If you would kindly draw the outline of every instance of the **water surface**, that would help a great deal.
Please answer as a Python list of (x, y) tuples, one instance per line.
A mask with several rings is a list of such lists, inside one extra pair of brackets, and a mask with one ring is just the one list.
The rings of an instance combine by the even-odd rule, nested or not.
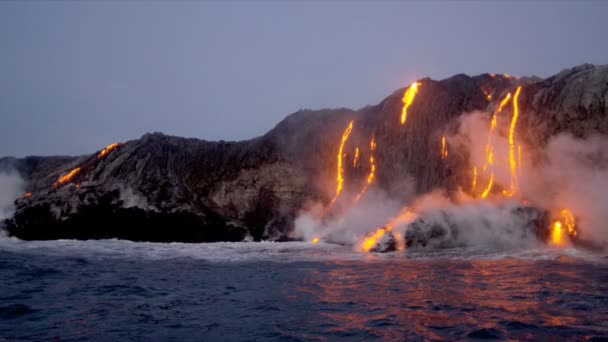
[(2, 238), (0, 247), (0, 336), (6, 339), (113, 340), (295, 340), (403, 340), (514, 339), (532, 340), (561, 339), (588, 340), (608, 337), (608, 260), (604, 256), (574, 249), (558, 250), (545, 248), (505, 252), (457, 249), (432, 252), (409, 252), (380, 255), (361, 255), (346, 247), (326, 244), (284, 243), (156, 244), (119, 241), (66, 241), (28, 242)]

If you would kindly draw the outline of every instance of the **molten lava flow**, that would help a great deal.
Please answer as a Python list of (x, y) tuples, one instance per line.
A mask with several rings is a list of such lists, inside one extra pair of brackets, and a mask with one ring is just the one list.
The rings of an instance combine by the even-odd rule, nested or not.
[(405, 92), (402, 99), (403, 104), (401, 119), (401, 125), (405, 124), (407, 117), (407, 109), (409, 108), (413, 101), (418, 91), (418, 87), (422, 84), (418, 82), (414, 82), (408, 88)]
[(568, 235), (571, 236), (577, 236), (577, 231), (573, 214), (567, 209), (562, 209), (560, 212), (561, 218), (562, 216), (563, 224), (566, 226)]
[(474, 166), (473, 171), (472, 188), (472, 193), (474, 194), (476, 189), (477, 181), (477, 168), (478, 167)]
[(515, 95), (513, 99), (513, 114), (510, 127), (509, 134), (509, 157), (511, 176), (510, 188), (507, 194), (508, 196), (512, 196), (517, 190), (517, 163), (515, 159), (515, 143), (514, 134), (517, 121), (519, 114), (518, 98), (521, 90), (521, 86), (519, 86), (516, 91)]
[(79, 167), (77, 167), (66, 174), (62, 176), (60, 176), (58, 180), (52, 185), (55, 187), (57, 187), (66, 183), (72, 180), (81, 170), (81, 168)]
[(553, 228), (551, 234), (551, 239), (552, 243), (556, 245), (560, 245), (563, 243), (562, 236), (563, 235), (562, 228), (562, 223), (559, 221), (555, 221), (553, 224)]
[(506, 105), (511, 98), (511, 93), (508, 93), (506, 97), (500, 102), (497, 112), (500, 113), (505, 105)]
[(31, 192), (27, 192), (22, 196), (25, 198), (29, 198), (33, 195), (32, 194)]
[(485, 148), (486, 154), (486, 163), (483, 168), (484, 173), (489, 167), (490, 173), (489, 182), (482, 193), (481, 197), (486, 198), (490, 192), (492, 188), (494, 181), (494, 147), (492, 142), (492, 138), (494, 130), (497, 124), (497, 115), (502, 111), (503, 107), (507, 104), (511, 97), (509, 92), (506, 97), (501, 101), (497, 110), (493, 113), (491, 121), (490, 129), (488, 135), (488, 141)]
[[(392, 231), (394, 227), (410, 221), (415, 217), (415, 214), (410, 210), (406, 208), (401, 211), (398, 215), (390, 219), (384, 227), (379, 228), (372, 234), (364, 238), (361, 244), (361, 249), (365, 252), (370, 251), (385, 234)], [(402, 234), (398, 232), (394, 232), (394, 237), (399, 251), (405, 250), (405, 241), (403, 238)]]
[(355, 154), (353, 162), (353, 167), (356, 168), (359, 157), (359, 150), (358, 146), (355, 150)]
[(571, 237), (575, 237), (578, 235), (577, 228), (576, 228), (574, 215), (567, 209), (562, 209), (559, 213), (559, 218), (555, 219), (552, 226), (551, 235), (551, 242), (556, 245), (562, 245), (564, 242), (563, 238), (565, 234)]
[(396, 239), (397, 250), (400, 251), (404, 251), (405, 249), (405, 242), (401, 233), (397, 232), (395, 232), (394, 235), (395, 241)]
[(97, 157), (98, 159), (103, 157), (121, 145), (121, 143), (113, 143), (109, 145), (102, 150), (100, 152)]
[(494, 179), (494, 173), (492, 172), (490, 176), (490, 179), (488, 185), (484, 191), (481, 196), (482, 199), (487, 197), (489, 193), (490, 192), (493, 185)]
[(337, 179), (336, 194), (332, 200), (329, 208), (333, 207), (334, 202), (336, 201), (340, 194), (342, 190), (344, 181), (343, 174), (344, 171), (342, 165), (343, 157), (343, 152), (344, 146), (348, 139), (353, 127), (353, 121), (350, 121), (349, 125), (343, 133), (337, 157), (337, 163), (338, 167), (337, 174)]
[(369, 252), (377, 243), (379, 239), (383, 237), (386, 233), (391, 231), (393, 229), (390, 227), (382, 227), (377, 229), (374, 233), (364, 239), (361, 245), (361, 249), (365, 252)]
[(356, 203), (360, 200), (361, 196), (365, 193), (368, 187), (373, 181), (375, 177), (375, 167), (374, 152), (376, 148), (375, 138), (374, 140), (373, 136), (370, 142), (370, 171), (366, 180), (366, 182), (364, 186), (357, 196), (355, 198), (354, 203)]
[(442, 146), (441, 155), (442, 159), (445, 159), (448, 155), (448, 151), (447, 149), (445, 136), (442, 136)]

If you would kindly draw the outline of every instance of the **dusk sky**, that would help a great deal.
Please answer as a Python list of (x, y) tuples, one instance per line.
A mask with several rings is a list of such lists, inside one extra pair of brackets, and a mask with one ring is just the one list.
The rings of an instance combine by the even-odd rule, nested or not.
[(210, 140), (233, 140), (248, 139), (265, 133), (287, 115), (302, 108), (350, 107), (354, 109), (377, 103), (396, 89), (422, 77), (441, 79), (459, 73), (474, 75), (486, 72), (547, 76), (582, 63), (608, 64), (608, 1), (503, 2), (350, 2), (346, 1), (324, 2), (173, 2), (118, 1), (106, 2), (14, 2), (2, 1), (0, 7), (0, 156), (13, 156), (91, 153), (112, 142), (134, 139), (149, 131)]

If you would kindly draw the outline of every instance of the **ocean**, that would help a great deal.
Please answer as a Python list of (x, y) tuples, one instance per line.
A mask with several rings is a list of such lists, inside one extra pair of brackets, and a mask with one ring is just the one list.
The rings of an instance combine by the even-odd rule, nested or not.
[(608, 259), (605, 254), (572, 248), (557, 249), (548, 247), (502, 251), (478, 249), (413, 250), (383, 254), (364, 254), (353, 251), (351, 247), (322, 243), (286, 242), (187, 244), (142, 243), (116, 240), (92, 241), (25, 241), (3, 237), (0, 243), (0, 340), (119, 341), (242, 341), (431, 340), (608, 340)]

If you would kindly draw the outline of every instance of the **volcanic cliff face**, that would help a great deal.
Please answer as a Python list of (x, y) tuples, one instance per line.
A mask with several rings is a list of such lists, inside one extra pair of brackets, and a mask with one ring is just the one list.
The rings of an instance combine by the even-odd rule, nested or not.
[[(608, 133), (608, 66), (582, 65), (543, 80), (484, 74), (476, 77), (457, 75), (442, 81), (421, 79), (415, 99), (407, 110), (407, 124), (401, 125), (404, 88), (396, 91), (379, 104), (355, 111), (347, 109), (300, 111), (290, 115), (264, 136), (241, 142), (213, 142), (175, 137), (154, 133), (87, 156), (75, 157), (37, 157), (0, 159), (0, 170), (16, 169), (27, 182), (27, 190), (31, 195), (16, 200), (16, 214), (4, 223), (10, 234), (24, 239), (89, 238), (118, 238), (149, 241), (237, 241), (245, 239), (286, 239), (293, 228), (294, 216), (310, 202), (330, 203), (335, 195), (337, 157), (344, 131), (352, 121), (352, 131), (343, 146), (344, 176), (350, 180), (344, 184), (344, 192), (358, 193), (369, 178), (371, 163), (375, 171), (372, 187), (383, 190), (389, 196), (405, 204), (412, 193), (421, 194), (440, 187), (452, 192), (470, 180), (469, 156), (466, 151), (450, 150), (450, 158), (441, 158), (442, 137), (457, 132), (459, 118), (465, 113), (475, 111), (491, 111), (506, 94), (521, 85), (520, 103), (522, 114), (518, 134), (529, 146), (542, 147), (552, 135), (567, 131), (579, 137)], [(411, 188), (404, 189), (405, 179), (410, 179)], [(340, 206), (339, 198), (335, 204), (337, 211)]]

